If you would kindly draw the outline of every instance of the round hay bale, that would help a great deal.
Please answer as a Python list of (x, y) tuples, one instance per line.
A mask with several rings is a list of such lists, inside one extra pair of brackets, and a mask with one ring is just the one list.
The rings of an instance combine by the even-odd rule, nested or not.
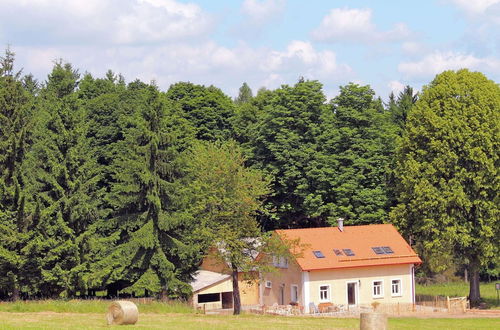
[(387, 320), (387, 316), (386, 314), (376, 313), (361, 313), (360, 316), (360, 330), (386, 330), (388, 329), (387, 324), (388, 324)]
[(137, 322), (139, 313), (137, 306), (133, 302), (127, 301), (115, 301), (109, 306), (107, 315), (106, 316), (108, 325), (123, 325), (134, 324)]

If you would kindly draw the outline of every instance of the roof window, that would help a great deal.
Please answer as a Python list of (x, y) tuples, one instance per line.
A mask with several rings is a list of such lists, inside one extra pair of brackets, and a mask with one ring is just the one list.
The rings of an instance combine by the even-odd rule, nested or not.
[(382, 248), (386, 255), (387, 254), (392, 254), (395, 252), (388, 246), (383, 246)]
[(333, 249), (334, 252), (336, 256), (342, 256), (343, 254), (341, 250), (337, 249)]
[(321, 251), (317, 250), (315, 251), (313, 251), (313, 253), (316, 257), (317, 258), (325, 258), (325, 257)]
[(350, 249), (343, 249), (344, 254), (347, 256), (355, 256), (355, 253)]
[(388, 246), (385, 246), (381, 247), (372, 247), (372, 250), (378, 255), (388, 254), (392, 254), (395, 252), (391, 249), (392, 248)]

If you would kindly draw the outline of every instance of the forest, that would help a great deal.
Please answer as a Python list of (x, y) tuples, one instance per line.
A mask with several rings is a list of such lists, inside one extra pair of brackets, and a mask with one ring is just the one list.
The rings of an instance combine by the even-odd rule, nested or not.
[(94, 296), (100, 290), (114, 297), (118, 292), (138, 296), (156, 295), (180, 298), (190, 296), (189, 281), (213, 241), (236, 241), (281, 228), (298, 228), (336, 225), (336, 218), (344, 218), (347, 226), (392, 222), (425, 260), (420, 272), (426, 276), (448, 270), (461, 274), (467, 268), (471, 281), (471, 299), (479, 299), (479, 278), (498, 277), (500, 265), (499, 159), (500, 141), (500, 86), (480, 73), (463, 70), (442, 72), (418, 93), (410, 86), (383, 101), (369, 85), (348, 84), (340, 87), (338, 95), (328, 100), (319, 81), (298, 79), (297, 83), (272, 90), (261, 88), (255, 94), (245, 82), (234, 100), (215, 87), (178, 81), (163, 92), (154, 82), (127, 81), (119, 74), (109, 71), (102, 77), (94, 77), (59, 59), (43, 82), (15, 67), (15, 54), (7, 49), (0, 62), (0, 299), (23, 299)]

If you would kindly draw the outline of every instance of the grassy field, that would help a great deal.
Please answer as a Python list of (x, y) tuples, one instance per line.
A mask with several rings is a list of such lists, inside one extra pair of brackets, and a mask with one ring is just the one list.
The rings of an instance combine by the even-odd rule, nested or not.
[[(205, 329), (355, 329), (359, 328), (359, 319), (337, 318), (289, 317), (250, 315), (246, 314), (238, 316), (227, 315), (223, 316), (195, 314), (179, 314), (140, 314), (138, 323), (134, 326), (118, 327), (127, 329), (194, 329), (198, 330)], [(89, 314), (44, 312), (40, 313), (14, 313), (0, 312), (0, 329), (87, 329), (110, 328), (106, 324), (104, 313), (93, 313)], [(436, 318), (428, 319), (406, 318), (392, 318), (388, 320), (390, 329), (494, 329), (500, 329), (500, 319), (487, 318), (479, 319), (474, 318), (460, 319), (442, 319)]]
[[(452, 282), (448, 283), (427, 285), (416, 285), (416, 294), (435, 295), (448, 296), (453, 297), (468, 296), (469, 290), (469, 284), (465, 282)], [(497, 305), (497, 293), (495, 287), (495, 281), (490, 283), (480, 283), (480, 291), (482, 299), (486, 302), (489, 307), (499, 308), (500, 306)]]
[[(21, 313), (32, 312), (46, 312), (69, 313), (105, 313), (110, 304), (110, 300), (41, 300), (39, 301), (19, 301), (14, 303), (10, 302), (0, 302), (0, 312), (17, 312)], [(188, 305), (184, 303), (174, 301), (166, 303), (151, 301), (142, 304), (140, 300), (136, 300), (135, 302), (142, 314), (143, 313), (193, 313), (193, 309)]]

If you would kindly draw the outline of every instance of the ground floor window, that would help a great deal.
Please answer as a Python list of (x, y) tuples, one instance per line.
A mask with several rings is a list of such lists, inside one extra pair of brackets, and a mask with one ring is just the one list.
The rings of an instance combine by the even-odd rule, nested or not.
[(392, 280), (391, 281), (391, 290), (392, 296), (401, 296), (402, 294), (402, 289), (401, 280), (399, 279), (394, 279)]
[(383, 281), (381, 280), (375, 280), (377, 281), (373, 281), (373, 296), (374, 298), (378, 298), (383, 297)]
[(330, 286), (328, 285), (322, 285), (319, 287), (319, 291), (320, 301), (330, 301)]
[(291, 285), (291, 302), (298, 302), (298, 286), (296, 285)]
[(212, 293), (208, 294), (199, 294), (198, 297), (198, 303), (203, 303), (216, 302), (220, 301), (220, 293)]

